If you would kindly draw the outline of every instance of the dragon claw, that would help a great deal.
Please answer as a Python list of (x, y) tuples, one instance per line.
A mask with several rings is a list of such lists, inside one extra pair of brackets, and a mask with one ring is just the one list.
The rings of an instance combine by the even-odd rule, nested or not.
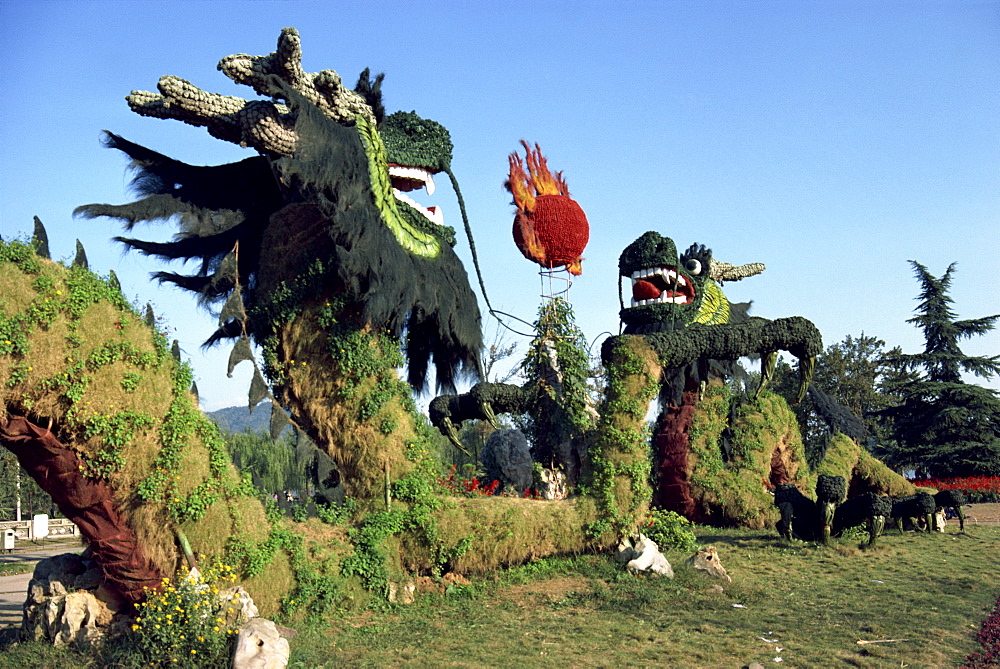
[(753, 396), (754, 400), (758, 399), (761, 393), (770, 383), (774, 375), (778, 357), (777, 351), (772, 351), (761, 354), (761, 371), (760, 382)]
[(479, 408), (485, 420), (487, 420), (493, 429), (499, 429), (501, 428), (491, 404), (488, 402), (480, 400), (479, 404)]
[(456, 426), (449, 417), (445, 417), (440, 420), (438, 427), (454, 445), (464, 451), (464, 445), (461, 443)]
[(808, 356), (799, 360), (800, 382), (799, 389), (793, 405), (796, 405), (804, 399), (815, 372), (817, 356)]

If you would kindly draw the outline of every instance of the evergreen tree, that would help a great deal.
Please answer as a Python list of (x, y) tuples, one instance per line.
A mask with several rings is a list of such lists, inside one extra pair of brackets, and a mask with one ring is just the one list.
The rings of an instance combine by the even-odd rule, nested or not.
[[(1000, 356), (982, 357), (967, 356), (959, 349), (960, 340), (983, 334), (993, 329), (1000, 314), (971, 320), (958, 320), (950, 305), (954, 302), (948, 295), (955, 266), (953, 262), (940, 278), (933, 277), (921, 263), (910, 261), (922, 288), (915, 317), (907, 320), (923, 331), (926, 349), (920, 354), (895, 353), (888, 360), (903, 377), (888, 383), (886, 389), (902, 398), (901, 403), (878, 413), (892, 421), (891, 431), (895, 444), (887, 454), (892, 465), (923, 468), (934, 476), (1000, 475), (1000, 396), (996, 391), (962, 381), (962, 373), (969, 373), (986, 380), (1000, 373)], [(906, 378), (906, 372), (920, 372), (916, 377)]]

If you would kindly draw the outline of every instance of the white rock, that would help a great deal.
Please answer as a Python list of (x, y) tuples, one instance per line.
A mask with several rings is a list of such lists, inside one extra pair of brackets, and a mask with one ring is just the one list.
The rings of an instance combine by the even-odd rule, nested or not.
[(232, 586), (219, 593), (218, 598), (221, 603), (227, 608), (233, 609), (232, 613), (225, 616), (228, 623), (234, 625), (248, 621), (259, 616), (259, 611), (248, 592), (241, 586)]
[(232, 664), (233, 669), (282, 669), (287, 666), (290, 653), (288, 639), (282, 638), (277, 628), (273, 622), (259, 617), (255, 617), (246, 623), (240, 630), (238, 636)]
[(670, 564), (659, 550), (657, 544), (652, 540), (641, 534), (632, 541), (632, 550), (635, 555), (625, 566), (632, 571), (650, 571), (673, 579), (674, 573)]

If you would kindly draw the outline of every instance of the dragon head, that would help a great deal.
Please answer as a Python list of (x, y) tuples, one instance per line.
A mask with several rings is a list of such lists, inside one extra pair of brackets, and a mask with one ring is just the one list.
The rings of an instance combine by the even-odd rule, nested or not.
[(626, 247), (619, 259), (620, 276), (630, 278), (632, 287), (631, 306), (622, 308), (620, 314), (627, 334), (642, 334), (683, 328), (694, 323), (709, 325), (727, 323), (744, 318), (748, 304), (740, 305), (736, 313), (719, 286), (726, 281), (739, 280), (762, 272), (765, 266), (759, 262), (736, 266), (713, 259), (711, 250), (700, 244), (693, 244), (679, 256), (673, 240), (650, 230)]
[(704, 300), (711, 262), (712, 252), (703, 246), (693, 245), (679, 257), (672, 239), (651, 231), (644, 234), (625, 249), (619, 259), (620, 276), (631, 279), (632, 291), (631, 307), (621, 309), (621, 319), (629, 327), (655, 324), (674, 323), (681, 327), (695, 321)]
[(450, 169), (452, 145), (447, 129), (410, 111), (385, 115), (381, 94), (382, 74), (372, 78), (366, 69), (351, 90), (332, 69), (310, 74), (302, 69), (300, 37), (294, 27), (281, 30), (276, 51), (262, 57), (239, 54), (224, 57), (217, 67), (234, 82), (248, 86), (266, 98), (249, 100), (204, 91), (176, 76), (160, 77), (156, 93), (137, 90), (125, 98), (135, 113), (206, 127), (213, 137), (255, 149), (260, 155), (227, 165), (195, 168), (110, 134), (107, 143), (132, 157), (140, 200), (126, 205), (84, 205), (75, 212), (86, 217), (107, 216), (122, 219), (129, 230), (140, 220), (179, 220), (179, 238), (163, 243), (118, 237), (129, 248), (167, 260), (200, 260), (194, 275), (159, 271), (155, 277), (196, 293), (205, 306), (221, 305), (220, 326), (207, 343), (250, 335), (261, 345), (281, 319), (273, 317), (297, 281), (303, 294), (317, 295), (323, 290), (348, 302), (359, 320), (406, 341), (410, 382), (419, 389), (425, 385), (429, 360), (434, 359), (439, 386), (450, 388), (457, 373), (479, 374), (480, 313), (463, 266), (454, 251), (454, 229), (443, 225), (440, 209), (422, 206), (405, 194), (422, 187), (433, 193), (433, 173), (448, 173), (466, 219), (456, 180)]
[[(424, 225), (421, 218), (438, 226), (443, 226), (443, 216), (437, 207), (425, 207), (412, 199), (405, 193), (422, 188), (431, 196), (435, 190), (434, 175), (444, 171), (449, 174), (453, 147), (448, 130), (435, 121), (422, 118), (414, 112), (400, 112), (387, 116), (378, 128), (386, 149), (386, 158), (393, 194), (398, 202), (407, 206), (400, 207), (400, 212), (416, 225)], [(449, 243), (455, 244), (452, 232)], [(430, 228), (440, 235), (443, 231)], [(412, 213), (420, 213), (419, 218)]]

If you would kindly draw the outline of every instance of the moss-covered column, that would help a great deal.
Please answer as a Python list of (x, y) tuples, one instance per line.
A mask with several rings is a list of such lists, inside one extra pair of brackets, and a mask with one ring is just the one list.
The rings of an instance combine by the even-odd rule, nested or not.
[(315, 298), (305, 303), (288, 322), (277, 325), (275, 334), (265, 346), (266, 365), (279, 401), (290, 410), (297, 423), (335, 462), (349, 496), (359, 500), (384, 500), (387, 479), (393, 482), (403, 476), (411, 467), (406, 457), (406, 447), (415, 441), (414, 408), (408, 387), (399, 377), (397, 370), (403, 363), (398, 342), (390, 335), (364, 323), (353, 311), (332, 296), (328, 299)]
[(591, 449), (592, 485), (600, 518), (591, 530), (596, 536), (611, 533), (617, 539), (635, 535), (640, 521), (648, 512), (651, 493), (648, 481), (650, 470), (649, 449), (644, 421), (651, 401), (658, 391), (661, 372), (657, 354), (638, 336), (622, 336), (605, 345), (603, 355), (608, 377), (608, 383), (594, 442)]

